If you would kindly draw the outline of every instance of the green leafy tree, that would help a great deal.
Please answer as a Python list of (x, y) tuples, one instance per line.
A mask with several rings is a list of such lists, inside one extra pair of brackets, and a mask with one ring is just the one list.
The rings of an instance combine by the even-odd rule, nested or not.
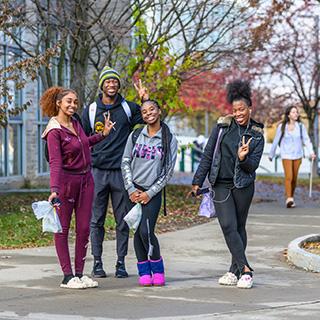
[[(141, 79), (143, 83), (149, 90), (150, 98), (157, 100), (162, 107), (164, 113), (164, 117), (175, 112), (185, 110), (185, 105), (178, 94), (181, 83), (181, 77), (179, 72), (179, 68), (176, 67), (176, 59), (174, 55), (170, 54), (168, 47), (164, 43), (160, 43), (148, 57), (143, 60), (144, 54), (144, 48), (145, 43), (142, 41), (137, 47), (133, 58), (129, 62), (127, 70), (127, 76), (135, 82)], [(136, 92), (132, 86), (128, 86), (127, 92), (126, 96), (130, 99), (137, 99)]]
[[(281, 14), (283, 10), (287, 9), (289, 5), (273, 4), (265, 7), (262, 15), (262, 8), (255, 0), (244, 6), (234, 1), (227, 2), (223, 1), (205, 1), (197, 2), (193, 1), (183, 2), (172, 0), (166, 0), (163, 4), (155, 3), (143, 14), (136, 10), (133, 38), (135, 44), (134, 49), (119, 47), (115, 50), (111, 63), (120, 67), (124, 81), (123, 88), (128, 98), (134, 99), (138, 97), (131, 83), (141, 79), (150, 92), (150, 97), (158, 100), (165, 110), (165, 115), (170, 115), (182, 111), (192, 112), (192, 108), (181, 99), (180, 90), (183, 83), (191, 78), (196, 79), (197, 75), (212, 69), (228, 68), (228, 59), (245, 52), (252, 52), (272, 35), (272, 27), (277, 16)], [(252, 19), (257, 14), (253, 24)]]

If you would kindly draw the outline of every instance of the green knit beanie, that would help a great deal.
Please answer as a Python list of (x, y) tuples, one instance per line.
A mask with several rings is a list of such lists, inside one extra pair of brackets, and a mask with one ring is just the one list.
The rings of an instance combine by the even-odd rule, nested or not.
[(120, 80), (120, 76), (118, 72), (117, 71), (113, 69), (108, 66), (105, 66), (100, 74), (99, 79), (99, 87), (102, 91), (102, 88), (103, 84), (106, 79), (111, 79), (109, 78), (117, 79), (119, 83), (119, 88), (121, 85)]

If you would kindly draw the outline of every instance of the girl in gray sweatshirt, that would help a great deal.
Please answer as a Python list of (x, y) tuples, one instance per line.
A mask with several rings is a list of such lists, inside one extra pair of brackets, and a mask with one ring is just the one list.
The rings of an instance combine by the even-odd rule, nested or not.
[(123, 156), (121, 166), (125, 187), (128, 192), (131, 203), (131, 207), (137, 203), (142, 204), (142, 216), (141, 221), (134, 235), (134, 247), (138, 262), (139, 284), (143, 286), (161, 286), (165, 284), (164, 267), (158, 240), (154, 233), (155, 226), (161, 206), (162, 199), (161, 192), (171, 177), (173, 173), (177, 155), (177, 141), (166, 124), (160, 121), (161, 114), (161, 110), (158, 103), (153, 100), (148, 100), (143, 103), (141, 107), (142, 118), (147, 125), (142, 130), (138, 129), (130, 134), (128, 139)]

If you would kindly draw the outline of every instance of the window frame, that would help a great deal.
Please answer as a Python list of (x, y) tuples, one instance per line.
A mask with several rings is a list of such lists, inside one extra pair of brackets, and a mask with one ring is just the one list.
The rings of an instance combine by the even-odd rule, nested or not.
[[(8, 122), (6, 128), (1, 128), (2, 133), (1, 136), (2, 137), (1, 146), (3, 146), (3, 165), (2, 162), (2, 158), (0, 163), (3, 173), (0, 177), (1, 178), (23, 177), (25, 171), (24, 168), (24, 154), (25, 136), (24, 132), (25, 128), (24, 123), (24, 112), (17, 116), (9, 116), (8, 112), (7, 110)], [(18, 152), (17, 159), (17, 165), (16, 163), (18, 169), (16, 173), (10, 173), (9, 171), (10, 163), (9, 154), (10, 135), (9, 130), (15, 126), (17, 126), (18, 135), (17, 139), (18, 143), (14, 148)], [(9, 52), (19, 53), (23, 57), (22, 50), (16, 47), (7, 44), (6, 38), (8, 37), (2, 33), (0, 35), (0, 45), (3, 51), (3, 55), (0, 55), (2, 61), (3, 67), (8, 67)], [(19, 93), (19, 104), (22, 105), (24, 100), (24, 90), (20, 88)], [(4, 102), (8, 101), (4, 96)], [(13, 163), (12, 167), (13, 169), (15, 165)], [(13, 90), (15, 91), (15, 87)]]

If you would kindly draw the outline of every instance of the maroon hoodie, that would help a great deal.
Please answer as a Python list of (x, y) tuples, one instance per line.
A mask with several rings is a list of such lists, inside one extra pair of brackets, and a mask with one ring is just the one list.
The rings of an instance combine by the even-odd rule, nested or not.
[(53, 117), (50, 120), (42, 136), (47, 142), (49, 154), (50, 178), (50, 188), (51, 192), (60, 192), (62, 184), (66, 183), (66, 181), (62, 181), (61, 177), (63, 172), (73, 174), (84, 174), (91, 170), (91, 160), (90, 147), (105, 139), (101, 134), (97, 134), (87, 137), (79, 122), (71, 118), (72, 123), (77, 134), (77, 136), (65, 127), (61, 126), (57, 120)]

